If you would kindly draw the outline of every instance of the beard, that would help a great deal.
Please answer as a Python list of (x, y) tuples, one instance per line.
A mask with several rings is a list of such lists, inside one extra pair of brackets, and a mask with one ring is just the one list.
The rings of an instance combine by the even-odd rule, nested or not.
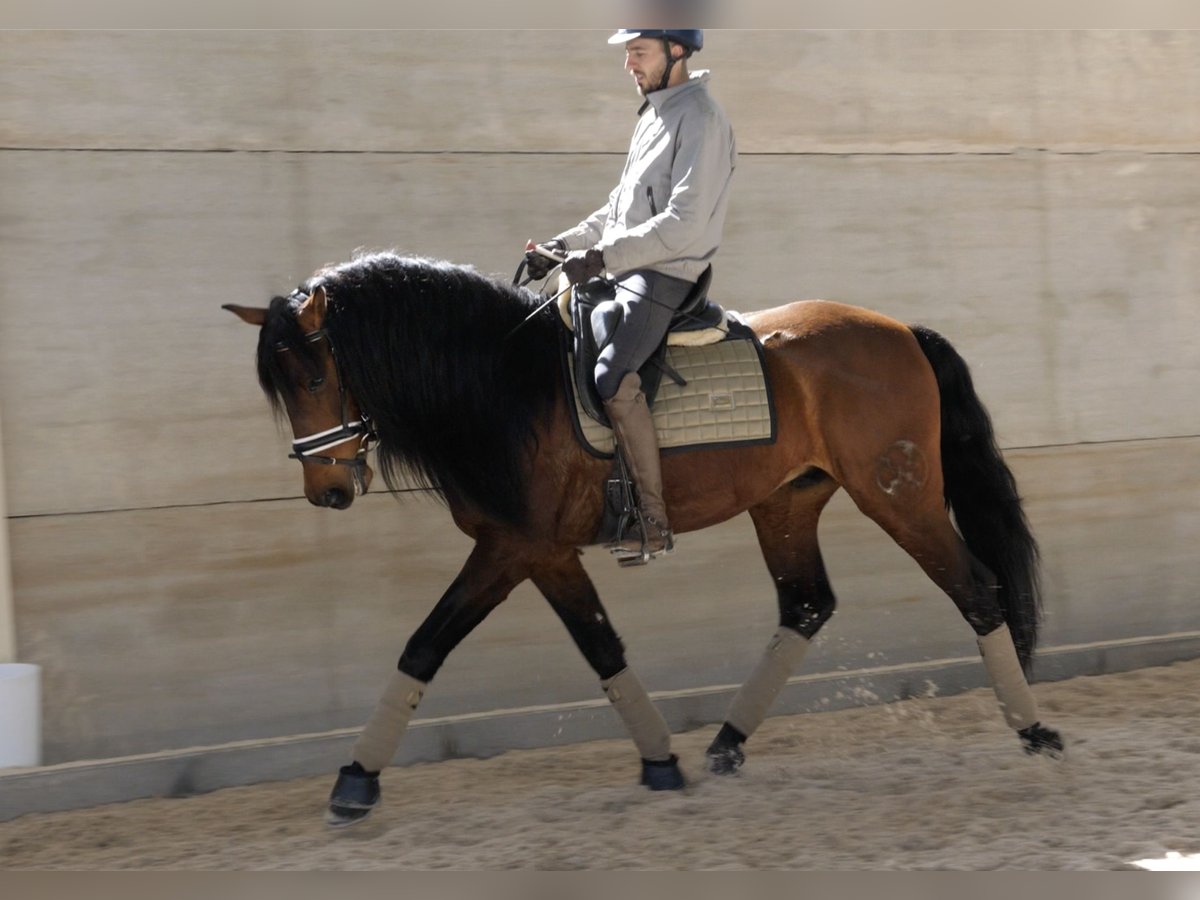
[(663, 78), (666, 67), (665, 63), (653, 70), (648, 71), (635, 81), (636, 88), (640, 96), (644, 97), (648, 94), (658, 90)]

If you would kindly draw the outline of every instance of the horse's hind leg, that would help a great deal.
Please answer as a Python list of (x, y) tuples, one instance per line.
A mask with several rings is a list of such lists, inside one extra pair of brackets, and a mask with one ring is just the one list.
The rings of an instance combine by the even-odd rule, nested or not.
[(759, 663), (732, 701), (723, 725), (707, 751), (710, 769), (719, 775), (736, 771), (744, 760), (742, 745), (762, 722), (781, 689), (802, 661), (811, 640), (833, 613), (836, 601), (827, 577), (818, 543), (817, 528), (820, 513), (839, 486), (823, 473), (812, 472), (780, 488), (766, 500), (749, 510), (765, 560), (776, 586), (779, 612), (779, 626)]
[(632, 737), (642, 760), (641, 783), (653, 790), (670, 790), (683, 788), (684, 782), (676, 756), (671, 753), (669, 728), (635, 673), (626, 663), (622, 642), (610, 623), (592, 583), (582, 565), (577, 550), (571, 548), (540, 563), (530, 577), (562, 621), (578, 647), (601, 681), (602, 688)]
[(409, 641), (376, 707), (353, 748), (352, 764), (342, 767), (331, 795), (327, 822), (332, 825), (346, 825), (363, 819), (380, 799), (378, 773), (389, 764), (428, 685), (453, 648), (527, 577), (527, 571), (509, 549), (481, 541), (477, 544), (457, 577)]
[(922, 568), (926, 573), (954, 602), (960, 613), (976, 634), (978, 648), (1007, 723), (1017, 732), (1027, 752), (1046, 752), (1052, 755), (1062, 750), (1062, 742), (1057, 733), (1041, 725), (1036, 701), (1024, 673), (1002, 608), (997, 599), (997, 583), (994, 575), (973, 556), (951, 522), (938, 493), (913, 493), (899, 501), (881, 491), (857, 491), (848, 484), (847, 489), (861, 510), (880, 525)]

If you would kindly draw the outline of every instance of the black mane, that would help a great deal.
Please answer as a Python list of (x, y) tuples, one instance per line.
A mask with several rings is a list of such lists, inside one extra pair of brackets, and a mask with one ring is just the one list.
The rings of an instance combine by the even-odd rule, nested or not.
[[(536, 295), (484, 276), (471, 268), (433, 260), (377, 252), (320, 272), (304, 286), (306, 293), (322, 285), (329, 299), (325, 327), (348, 389), (371, 420), (380, 440), (377, 455), (380, 472), (393, 490), (403, 476), (449, 500), (463, 502), (502, 522), (520, 525), (526, 520), (526, 488), (537, 423), (550, 413), (560, 380), (556, 326), (549, 312), (539, 315), (506, 338), (540, 302)], [(310, 351), (291, 314), (292, 326), (272, 323), (286, 307), (276, 298), (262, 338)], [(274, 376), (264, 365), (260, 344), (260, 379)]]

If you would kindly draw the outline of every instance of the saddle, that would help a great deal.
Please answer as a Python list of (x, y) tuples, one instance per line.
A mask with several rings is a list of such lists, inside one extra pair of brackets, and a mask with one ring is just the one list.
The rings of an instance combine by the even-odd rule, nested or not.
[[(707, 296), (712, 269), (708, 269), (681, 305), (663, 342), (639, 372), (663, 453), (706, 447), (773, 443), (776, 435), (776, 418), (773, 398), (765, 377), (762, 345), (737, 313), (727, 311)], [(615, 441), (592, 377), (600, 348), (591, 327), (591, 309), (613, 293), (598, 281), (560, 302), (560, 358), (573, 426), (580, 443), (595, 457), (613, 458)]]
[[(713, 269), (708, 266), (672, 318), (665, 339), (638, 372), (647, 404), (652, 409), (663, 375), (668, 375), (677, 385), (684, 386), (686, 381), (666, 360), (668, 346), (703, 346), (727, 339), (730, 335), (730, 321), (724, 309), (708, 298)], [(606, 427), (611, 427), (594, 381), (594, 370), (601, 349), (592, 327), (591, 314), (597, 305), (614, 297), (615, 290), (611, 283), (598, 279), (563, 294), (559, 302), (560, 313), (573, 338), (570, 356), (573, 361), (571, 376), (579, 404), (590, 418)]]
[[(712, 271), (707, 269), (674, 316), (666, 337), (638, 374), (651, 409), (661, 451), (667, 453), (717, 446), (739, 446), (774, 443), (777, 434), (774, 401), (764, 374), (763, 347), (750, 327), (707, 297)], [(580, 443), (591, 455), (614, 462), (605, 484), (605, 505), (592, 544), (617, 542), (637, 526), (636, 501), (632, 484), (592, 378), (599, 349), (591, 324), (591, 312), (596, 304), (612, 297), (612, 287), (596, 280), (559, 303), (562, 369), (573, 428)]]

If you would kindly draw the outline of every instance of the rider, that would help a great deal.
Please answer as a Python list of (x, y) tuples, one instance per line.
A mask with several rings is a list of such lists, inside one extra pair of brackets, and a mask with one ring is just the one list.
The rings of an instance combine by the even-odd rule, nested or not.
[[(658, 440), (637, 372), (663, 340), (672, 317), (715, 255), (721, 239), (736, 156), (734, 136), (724, 112), (708, 92), (709, 71), (688, 72), (688, 58), (703, 47), (703, 31), (691, 29), (621, 29), (608, 40), (626, 47), (625, 66), (644, 99), (622, 176), (604, 205), (574, 227), (539, 245), (543, 250), (566, 255), (562, 271), (573, 284), (584, 283), (606, 271), (615, 279), (615, 299), (598, 305), (591, 316), (598, 335), (609, 334), (594, 371), (595, 383), (638, 492), (645, 534), (632, 536), (612, 549), (644, 558), (671, 551), (674, 542), (663, 498)], [(526, 258), (531, 276), (545, 277), (553, 263), (529, 244)]]

